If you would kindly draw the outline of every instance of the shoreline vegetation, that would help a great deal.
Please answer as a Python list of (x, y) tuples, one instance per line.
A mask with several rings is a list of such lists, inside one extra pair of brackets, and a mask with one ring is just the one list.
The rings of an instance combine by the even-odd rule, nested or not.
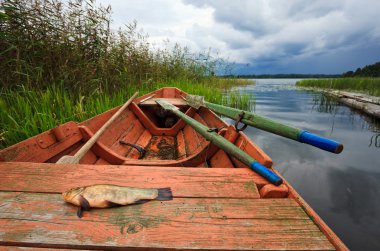
[[(92, 0), (83, 1), (79, 0), (44, 0), (5, 0), (0, 3), (0, 148), (4, 148), (66, 122), (71, 120), (79, 122), (122, 104), (136, 91), (141, 95), (165, 86), (174, 86), (192, 94), (201, 95), (211, 102), (244, 108), (254, 104), (254, 98), (247, 94), (232, 90), (234, 86), (253, 84), (253, 80), (244, 80), (236, 78), (218, 78), (215, 73), (231, 67), (222, 60), (211, 56), (210, 52), (192, 53), (188, 48), (167, 42), (165, 48), (156, 48), (148, 42), (148, 36), (139, 30), (136, 22), (114, 31), (110, 28), (111, 20), (111, 8), (98, 5)], [(228, 96), (224, 95), (228, 90)]]
[(301, 80), (296, 82), (296, 86), (309, 88), (329, 90), (338, 90), (352, 92), (358, 92), (372, 96), (380, 97), (380, 77), (371, 78), (369, 77), (349, 77), (345, 78), (321, 79), (313, 79)]
[[(124, 103), (135, 91), (139, 91), (139, 96), (163, 87), (177, 87), (184, 91), (192, 94), (205, 96), (206, 100), (213, 102), (243, 109), (247, 109), (255, 103), (255, 98), (249, 94), (231, 90), (233, 86), (245, 84), (252, 84), (254, 82), (230, 80), (222, 80), (215, 78), (207, 81), (197, 83), (173, 81), (146, 85), (134, 85), (127, 88), (122, 88), (109, 92), (103, 92), (97, 88), (93, 93), (88, 95), (66, 91), (63, 85), (52, 85), (45, 89), (36, 90), (24, 86), (20, 86), (15, 89), (3, 89), (0, 93), (0, 148), (5, 148), (16, 143), (50, 129), (60, 124), (70, 121), (80, 122), (120, 105)], [(222, 94), (227, 90), (229, 90), (228, 97)]]
[(353, 77), (349, 78), (329, 79), (302, 80), (297, 82), (296, 86), (308, 89), (308, 90), (321, 92), (324, 95), (330, 96), (334, 98), (339, 102), (377, 118), (380, 118), (380, 78), (366, 78)]

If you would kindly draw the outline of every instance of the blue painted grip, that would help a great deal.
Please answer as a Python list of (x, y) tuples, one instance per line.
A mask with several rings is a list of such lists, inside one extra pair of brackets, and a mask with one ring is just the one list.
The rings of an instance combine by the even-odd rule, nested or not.
[(332, 140), (316, 135), (306, 131), (302, 131), (304, 132), (301, 132), (298, 139), (300, 142), (309, 144), (324, 150), (334, 153), (338, 153), (342, 152), (343, 148), (342, 144)]
[(269, 181), (273, 184), (277, 186), (281, 184), (282, 184), (282, 179), (276, 174), (271, 170), (269, 169), (257, 162), (252, 162), (250, 165), (251, 169), (256, 172), (258, 173)]

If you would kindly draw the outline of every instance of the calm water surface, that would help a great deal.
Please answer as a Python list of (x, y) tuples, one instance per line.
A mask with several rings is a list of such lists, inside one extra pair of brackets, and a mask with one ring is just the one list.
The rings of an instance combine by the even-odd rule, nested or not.
[[(292, 185), (343, 241), (352, 250), (380, 250), (380, 126), (378, 122), (347, 107), (333, 102), (327, 102), (320, 94), (296, 89), (294, 85), (297, 80), (257, 79), (256, 85), (237, 88), (242, 92), (250, 92), (256, 96), (256, 105), (251, 108), (256, 113), (309, 131), (338, 141), (344, 144), (344, 151), (338, 155), (331, 153), (250, 127), (246, 128), (245, 133), (259, 145), (272, 159), (276, 168)], [(226, 119), (230, 124), (231, 120)]]

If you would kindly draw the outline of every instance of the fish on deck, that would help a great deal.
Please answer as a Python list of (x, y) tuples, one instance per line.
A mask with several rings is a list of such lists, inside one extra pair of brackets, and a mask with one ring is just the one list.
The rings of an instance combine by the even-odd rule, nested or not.
[(159, 200), (164, 201), (173, 199), (171, 188), (167, 187), (168, 188), (136, 188), (121, 186), (106, 184), (94, 185), (74, 188), (62, 193), (64, 200), (79, 207), (77, 214), (80, 219), (83, 215), (83, 210), (88, 210), (91, 208), (106, 208), (125, 205), (133, 204), (148, 200)]

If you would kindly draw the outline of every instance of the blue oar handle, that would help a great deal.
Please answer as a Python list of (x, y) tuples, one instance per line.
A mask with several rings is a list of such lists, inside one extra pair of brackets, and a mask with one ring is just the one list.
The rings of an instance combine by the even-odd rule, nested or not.
[(300, 142), (309, 144), (324, 150), (337, 154), (343, 151), (343, 146), (341, 143), (319, 136), (306, 131), (302, 131), (299, 135), (298, 139)]
[(273, 184), (277, 186), (281, 184), (283, 182), (281, 178), (271, 170), (261, 164), (257, 162), (253, 162), (250, 164), (250, 168), (254, 171), (258, 173), (269, 181)]

